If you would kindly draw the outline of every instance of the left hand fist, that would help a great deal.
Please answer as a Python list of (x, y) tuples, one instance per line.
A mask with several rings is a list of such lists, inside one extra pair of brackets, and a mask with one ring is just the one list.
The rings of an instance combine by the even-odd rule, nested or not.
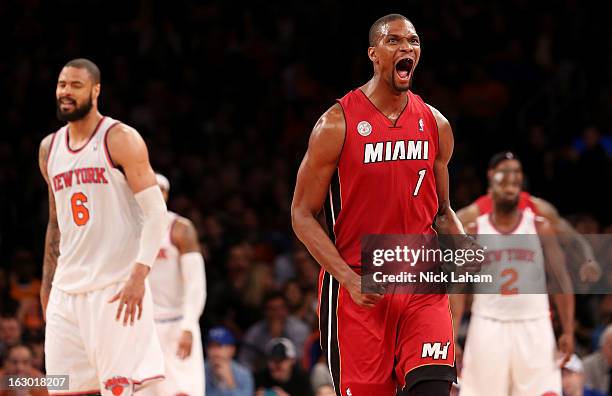
[(579, 272), (581, 281), (586, 282), (597, 282), (601, 278), (602, 272), (600, 267), (596, 260), (591, 259), (584, 262), (581, 266)]
[(181, 335), (178, 345), (177, 356), (183, 360), (190, 356), (192, 348), (193, 340), (193, 336), (191, 332), (192, 331), (184, 330)]
[(574, 338), (573, 334), (567, 333), (563, 333), (558, 340), (558, 349), (562, 352), (563, 356), (560, 366), (561, 368), (568, 362), (572, 355), (574, 351)]

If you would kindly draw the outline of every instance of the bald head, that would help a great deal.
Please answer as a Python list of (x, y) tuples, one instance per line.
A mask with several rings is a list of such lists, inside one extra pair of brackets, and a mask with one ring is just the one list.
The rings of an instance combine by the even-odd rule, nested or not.
[(369, 31), (369, 46), (373, 47), (377, 44), (380, 39), (384, 34), (382, 30), (385, 25), (396, 20), (404, 20), (412, 24), (409, 19), (404, 16), (400, 14), (389, 14), (380, 18), (373, 23)]

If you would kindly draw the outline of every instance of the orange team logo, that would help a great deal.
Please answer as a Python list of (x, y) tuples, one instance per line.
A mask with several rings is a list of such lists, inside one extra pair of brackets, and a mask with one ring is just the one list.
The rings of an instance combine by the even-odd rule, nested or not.
[(123, 394), (124, 390), (130, 386), (130, 381), (125, 377), (115, 376), (105, 381), (104, 384), (106, 390), (110, 390), (113, 396), (118, 396)]

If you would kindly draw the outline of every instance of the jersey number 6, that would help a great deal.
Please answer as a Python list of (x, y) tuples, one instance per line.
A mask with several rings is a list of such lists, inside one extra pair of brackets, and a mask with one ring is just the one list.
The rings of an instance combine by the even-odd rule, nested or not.
[(80, 192), (72, 194), (71, 201), (71, 205), (74, 222), (79, 226), (85, 225), (88, 221), (90, 217), (89, 215), (89, 211), (85, 205), (84, 205), (88, 200), (86, 195)]

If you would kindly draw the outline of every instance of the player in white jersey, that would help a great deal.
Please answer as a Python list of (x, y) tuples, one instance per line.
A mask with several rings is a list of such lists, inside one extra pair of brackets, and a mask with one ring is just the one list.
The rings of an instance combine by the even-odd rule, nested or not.
[(42, 140), (39, 153), (40, 169), (49, 187), (49, 221), (46, 235), (41, 300), (46, 322), (45, 349), (47, 375), (69, 375), (69, 388), (65, 393), (49, 392), (53, 394), (85, 395), (90, 394), (115, 395), (130, 395), (157, 379), (164, 378), (163, 357), (153, 322), (153, 303), (146, 278), (155, 259), (164, 233), (167, 216), (166, 206), (149, 161), (146, 145), (136, 130), (99, 113), (97, 103), (100, 92), (100, 71), (94, 63), (85, 59), (76, 59), (67, 63), (60, 72), (56, 89), (58, 119), (68, 124)]
[[(574, 302), (571, 283), (565, 264), (564, 256), (548, 221), (535, 215), (529, 208), (520, 210), (518, 206), (521, 182), (515, 173), (500, 171), (491, 178), (490, 185), (494, 205), (492, 213), (479, 216), (475, 223), (468, 224), (466, 228), (469, 233), (478, 235), (478, 242), (487, 248), (487, 264), (483, 266), (481, 274), (491, 274), (495, 282), (491, 284), (475, 284), (471, 318), (463, 358), (463, 367), (461, 375), (461, 396), (520, 396), (561, 395), (561, 377), (560, 368), (573, 353), (573, 334)], [(564, 354), (562, 360), (556, 359), (555, 340), (551, 322), (546, 277), (547, 272), (560, 289), (553, 295), (563, 332), (558, 341), (559, 350)], [(465, 295), (451, 295), (451, 303), (455, 327), (459, 324), (464, 311)]]
[[(187, 395), (192, 396), (204, 396), (205, 392), (203, 352), (199, 322), (205, 304), (206, 290), (204, 262), (200, 249), (196, 230), (190, 220), (169, 211), (166, 233), (156, 260), (149, 276), (154, 306), (154, 317), (164, 356), (166, 372), (166, 378), (143, 392), (143, 396)], [(157, 181), (167, 202), (170, 186), (168, 180), (163, 176), (157, 173)]]

